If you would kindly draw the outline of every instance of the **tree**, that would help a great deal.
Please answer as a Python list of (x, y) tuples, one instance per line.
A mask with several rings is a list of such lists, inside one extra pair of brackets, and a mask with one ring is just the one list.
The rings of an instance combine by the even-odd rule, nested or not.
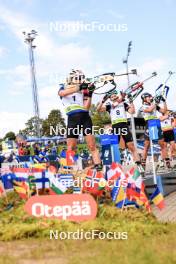
[(92, 119), (93, 125), (98, 127), (98, 129), (100, 128), (104, 128), (105, 125), (111, 123), (110, 117), (108, 113), (106, 112), (99, 112), (96, 110), (96, 106), (94, 105), (92, 105), (90, 109), (90, 114)]
[(7, 133), (6, 134), (4, 138), (4, 141), (6, 139), (11, 140), (15, 140), (16, 138), (16, 136), (14, 132), (11, 131)]
[[(36, 136), (35, 129), (35, 121), (36, 117), (33, 117), (29, 119), (25, 124), (25, 129), (21, 130), (20, 131), (19, 133), (26, 136)], [(40, 127), (42, 127), (42, 125), (43, 119), (39, 119)]]
[[(58, 110), (53, 109), (49, 114), (47, 118), (48, 119), (43, 120), (42, 127), (42, 129), (43, 135), (47, 136), (51, 136), (51, 128), (52, 126), (55, 131), (56, 131), (57, 126), (60, 127), (66, 128), (64, 127), (66, 127), (64, 118), (62, 116), (61, 111), (57, 109)], [(56, 135), (61, 135), (61, 134), (58, 128), (58, 134)], [(54, 136), (53, 133), (52, 135)]]

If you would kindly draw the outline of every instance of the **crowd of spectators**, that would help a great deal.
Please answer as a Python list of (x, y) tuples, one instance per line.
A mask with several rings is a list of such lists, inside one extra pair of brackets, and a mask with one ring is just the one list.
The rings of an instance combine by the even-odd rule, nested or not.
[(46, 144), (42, 143), (29, 143), (25, 144), (23, 143), (18, 146), (18, 155), (21, 156), (37, 156), (42, 152), (46, 154), (47, 155), (58, 155), (59, 151), (60, 153), (59, 143), (55, 142), (48, 141)]

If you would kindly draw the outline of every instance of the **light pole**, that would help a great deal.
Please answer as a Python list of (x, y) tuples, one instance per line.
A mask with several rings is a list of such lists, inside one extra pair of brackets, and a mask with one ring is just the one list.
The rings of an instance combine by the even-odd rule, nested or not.
[[(125, 59), (123, 61), (124, 64), (126, 64), (126, 68), (127, 76), (128, 88), (130, 85), (130, 80), (129, 76), (128, 72), (129, 74), (128, 64), (128, 60), (131, 50), (132, 42), (131, 40), (128, 44), (127, 55)], [(131, 114), (131, 123), (132, 131), (133, 141), (136, 148), (137, 148), (137, 142), (136, 138), (135, 125), (134, 116), (135, 115)]]
[(40, 129), (40, 116), (39, 107), (38, 96), (38, 92), (36, 80), (36, 75), (34, 57), (34, 49), (37, 46), (33, 45), (33, 40), (34, 42), (36, 35), (37, 37), (37, 31), (33, 30), (30, 30), (32, 31), (28, 33), (24, 32), (23, 33), (25, 37), (25, 43), (27, 43), (29, 48), (29, 56), (31, 75), (32, 93), (33, 99), (33, 103), (35, 122), (35, 136), (39, 137), (41, 136)]

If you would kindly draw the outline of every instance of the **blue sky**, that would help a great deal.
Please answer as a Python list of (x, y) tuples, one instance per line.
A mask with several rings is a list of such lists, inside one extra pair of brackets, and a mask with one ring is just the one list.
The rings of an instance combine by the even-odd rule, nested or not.
[[(176, 2), (173, 0), (132, 0), (115, 0), (103, 1), (89, 0), (85, 1), (77, 0), (55, 0), (51, 1), (47, 0), (0, 0), (0, 69), (1, 91), (0, 118), (0, 136), (3, 136), (7, 131), (12, 130), (16, 132), (24, 126), (25, 121), (33, 115), (33, 108), (31, 90), (30, 77), (27, 47), (23, 40), (22, 30), (36, 29), (39, 35), (36, 40), (37, 47), (35, 51), (37, 78), (41, 117), (46, 117), (49, 111), (54, 108), (61, 108), (57, 95), (58, 85), (72, 68), (82, 68), (88, 77), (110, 71), (122, 72), (124, 68), (122, 60), (126, 53), (128, 41), (133, 40), (132, 51), (129, 60), (130, 67), (138, 69), (139, 77), (131, 80), (140, 80), (156, 70), (159, 76), (146, 84), (145, 89), (148, 91), (153, 92), (157, 87), (167, 76), (169, 70), (176, 70), (175, 60), (176, 42), (175, 30), (176, 26), (175, 14), (176, 12)], [(57, 24), (61, 24), (72, 25), (76, 23), (91, 24), (91, 23), (104, 24), (105, 30), (101, 31), (97, 28), (92, 31), (81, 30), (76, 32), (73, 29), (66, 32), (62, 32), (58, 30), (53, 30), (52, 26)], [(168, 99), (168, 104), (173, 109), (176, 96), (175, 87), (176, 77), (173, 77), (170, 83), (171, 88)], [(106, 29), (108, 24), (115, 24), (121, 27), (125, 25), (126, 31), (116, 31), (110, 32)], [(118, 82), (119, 88), (126, 87), (126, 80), (121, 78)], [(140, 104), (140, 99), (137, 99), (136, 104), (137, 109)], [(98, 98), (93, 98), (95, 102)]]

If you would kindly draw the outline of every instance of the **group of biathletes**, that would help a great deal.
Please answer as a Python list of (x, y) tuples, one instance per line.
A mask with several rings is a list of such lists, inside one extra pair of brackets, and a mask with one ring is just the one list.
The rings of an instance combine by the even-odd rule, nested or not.
[[(141, 173), (144, 174), (146, 165), (146, 161), (150, 144), (148, 124), (149, 120), (161, 120), (157, 123), (158, 133), (158, 143), (161, 149), (161, 154), (160, 167), (167, 168), (171, 167), (170, 161), (175, 158), (175, 147), (173, 123), (173, 117), (167, 114), (168, 112), (165, 96), (160, 95), (159, 100), (156, 101), (150, 93), (146, 92), (141, 95), (142, 103), (141, 110), (146, 123), (144, 138), (144, 148), (141, 160), (137, 150), (133, 142), (132, 134), (128, 126), (127, 113), (131, 114), (135, 114), (135, 107), (133, 101), (134, 98), (128, 94), (128, 100), (126, 100), (126, 95), (120, 89), (114, 88), (107, 92), (97, 106), (97, 111), (103, 112), (107, 111), (110, 115), (112, 127), (112, 133), (117, 135), (120, 141), (120, 137), (122, 137), (125, 143), (126, 148), (131, 152), (133, 160)], [(102, 171), (102, 163), (98, 149), (96, 145), (95, 137), (92, 132), (93, 124), (89, 112), (92, 102), (92, 96), (96, 89), (95, 83), (91, 82), (87, 83), (84, 73), (80, 70), (72, 70), (66, 80), (65, 84), (61, 84), (58, 93), (68, 118), (67, 125), (67, 150), (76, 151), (77, 143), (79, 135), (72, 132), (74, 128), (79, 127), (82, 129), (84, 137), (93, 160), (94, 166), (92, 167), (98, 171)], [(108, 82), (115, 85), (114, 79), (109, 78)], [(119, 134), (119, 130), (123, 132), (124, 129), (128, 132)], [(168, 154), (168, 144), (170, 149)]]

